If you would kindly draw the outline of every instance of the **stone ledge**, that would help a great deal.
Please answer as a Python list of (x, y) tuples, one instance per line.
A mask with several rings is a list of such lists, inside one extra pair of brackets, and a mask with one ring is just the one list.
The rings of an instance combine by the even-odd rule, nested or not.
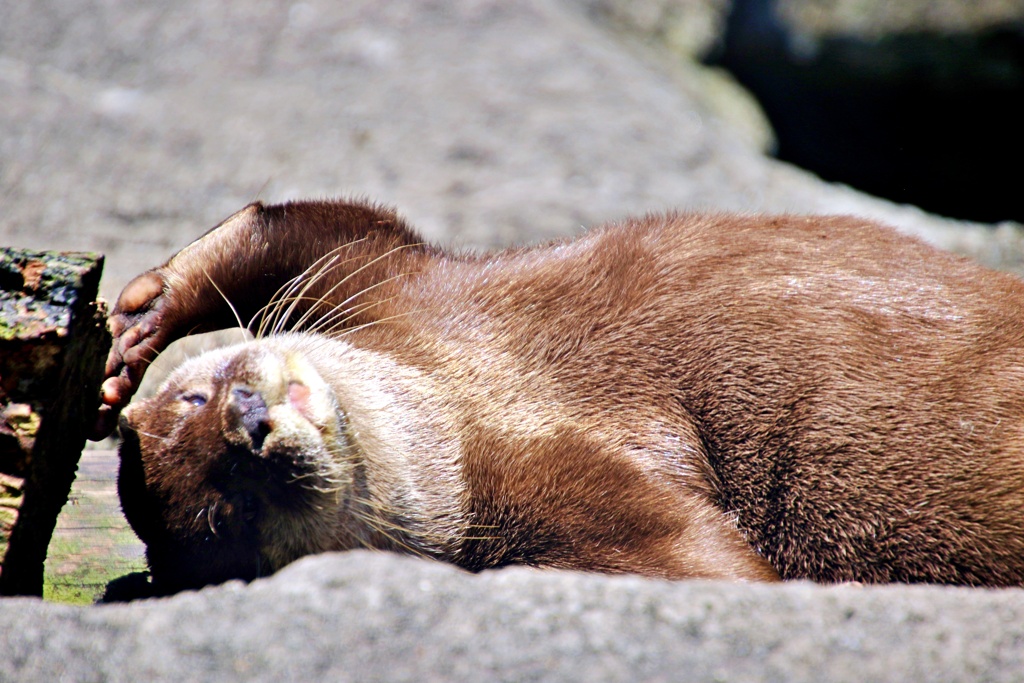
[(596, 680), (862, 681), (873, 680), (1014, 681), (1024, 669), (1024, 590), (985, 590), (926, 586), (826, 587), (800, 582), (777, 585), (749, 585), (712, 582), (676, 582), (514, 568), (471, 575), (442, 564), (381, 553), (355, 552), (305, 558), (269, 578), (245, 586), (239, 582), (131, 605), (77, 608), (24, 599), (0, 600), (6, 656), (0, 660), (0, 680), (247, 680), (421, 681), (428, 680)]

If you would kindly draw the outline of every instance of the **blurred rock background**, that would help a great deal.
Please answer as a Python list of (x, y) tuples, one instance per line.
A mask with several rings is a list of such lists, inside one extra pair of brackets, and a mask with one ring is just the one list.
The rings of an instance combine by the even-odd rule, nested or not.
[[(897, 78), (961, 98), (993, 125), (946, 126), (932, 147), (942, 157), (983, 133), (1001, 131), (1001, 143), (982, 147), (1006, 187), (1019, 177), (1011, 162), (1022, 137), (1020, 126), (998, 127), (1020, 102), (997, 104), (975, 94), (988, 82), (997, 92), (1021, 93), (1021, 2), (900, 3), (899, 12), (886, 3), (743, 0), (572, 0), (420, 2), (259, 2), (41, 0), (0, 6), (0, 239), (12, 246), (102, 250), (108, 257), (104, 291), (112, 297), (132, 274), (169, 255), (240, 206), (257, 197), (273, 201), (308, 195), (364, 195), (399, 206), (431, 239), (470, 246), (492, 246), (572, 234), (586, 226), (640, 211), (674, 208), (861, 213), (877, 216), (938, 243), (1013, 264), (1017, 240), (991, 247), (992, 229), (975, 230), (836, 186), (764, 155), (773, 150), (789, 154), (791, 128), (803, 129), (836, 167), (854, 169), (868, 143), (840, 139), (824, 146), (809, 114), (770, 122), (763, 113), (772, 93), (801, 107), (803, 72), (828, 64), (817, 80), (834, 86), (825, 101), (849, 91), (851, 79), (874, 84), (848, 99), (868, 105)], [(958, 168), (960, 188), (941, 192), (968, 201), (987, 169), (975, 164)], [(892, 157), (909, 144), (871, 127), (884, 140), (873, 162), (880, 170), (900, 165)], [(1003, 51), (992, 57), (969, 41), (943, 43), (946, 36), (988, 35), (997, 26)], [(1010, 187), (997, 201), (1018, 209), (988, 212), (980, 221), (1020, 220), (1020, 195)], [(743, 79), (784, 85), (760, 90), (761, 105), (726, 71), (697, 60), (727, 64)], [(928, 50), (898, 49), (907, 35), (935, 35)], [(923, 130), (942, 117), (936, 111), (917, 126)], [(833, 39), (852, 48), (834, 57)]]
[[(397, 206), (429, 239), (468, 248), (483, 248), (571, 235), (590, 225), (640, 212), (669, 209), (858, 213), (999, 267), (1022, 270), (1022, 138), (1024, 1), (1018, 0), (634, 0), (281, 1), (145, 0), (0, 0), (0, 242), (14, 247), (103, 251), (108, 257), (102, 292), (111, 299), (132, 276), (160, 262), (253, 198), (275, 201), (308, 196), (360, 195)], [(878, 630), (891, 645), (890, 667), (867, 678), (996, 679), (1021, 661), (1024, 640), (1003, 612), (991, 611), (983, 629), (945, 631), (949, 649), (973, 663), (952, 673), (921, 647), (922, 630), (906, 630), (906, 606), (887, 612), (875, 589), (863, 589)], [(734, 680), (796, 680), (826, 660), (838, 641), (817, 639), (818, 622), (800, 620), (801, 609), (841, 615), (833, 592), (806, 586), (785, 632), (811, 649), (788, 647), (768, 666), (729, 670), (729, 661), (766, 661), (779, 649), (758, 649), (756, 632), (714, 648), (723, 611), (693, 617), (698, 640), (723, 659), (706, 671)], [(140, 565), (113, 502), (114, 455), (102, 450), (86, 455), (78, 487), (51, 550), (52, 568), (96, 552), (128, 559), (117, 571)], [(3, 601), (0, 610), (28, 611), (39, 634), (89, 629), (93, 617), (33, 603)], [(772, 608), (772, 590), (723, 587), (748, 614)], [(157, 605), (96, 616), (126, 625), (164, 619)], [(904, 599), (925, 622), (936, 616), (931, 593), (908, 592)], [(94, 673), (102, 642), (68, 654), (68, 662)], [(548, 650), (550, 630), (539, 629), (530, 656), (564, 658), (576, 650)], [(438, 605), (414, 600), (400, 608), (412, 622)], [(569, 579), (547, 572), (535, 578), (548, 596)], [(274, 601), (267, 627), (271, 633), (292, 623)], [(998, 593), (1012, 614), (1024, 600), (1019, 590)], [(369, 613), (355, 612), (330, 628), (355, 628)], [(949, 590), (956, 605), (970, 605), (979, 592)], [(417, 582), (418, 563), (403, 566), (395, 580)], [(471, 663), (488, 654), (467, 644), (458, 656)], [(879, 655), (851, 645), (851, 663)], [(192, 625), (192, 646), (202, 648), (202, 625)], [(397, 636), (415, 653), (416, 631)], [(388, 678), (384, 665), (361, 678)], [(145, 639), (117, 647), (145, 648)], [(336, 590), (359, 591), (357, 580)]]

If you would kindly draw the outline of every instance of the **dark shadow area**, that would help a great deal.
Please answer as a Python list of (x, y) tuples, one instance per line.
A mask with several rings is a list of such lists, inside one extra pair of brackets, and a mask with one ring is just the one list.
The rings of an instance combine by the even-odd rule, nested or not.
[(111, 603), (128, 602), (162, 596), (159, 592), (155, 590), (152, 584), (149, 572), (133, 572), (114, 579), (107, 584), (104, 594), (99, 598), (98, 603)]
[(759, 100), (777, 133), (777, 157), (813, 172), (827, 180), (845, 183), (866, 192), (943, 215), (984, 222), (1024, 219), (1024, 25), (1004, 26), (973, 34), (906, 33), (872, 41), (843, 36), (817, 40), (793, 35), (774, 15), (772, 0), (735, 0), (723, 47), (710, 61), (731, 71)]

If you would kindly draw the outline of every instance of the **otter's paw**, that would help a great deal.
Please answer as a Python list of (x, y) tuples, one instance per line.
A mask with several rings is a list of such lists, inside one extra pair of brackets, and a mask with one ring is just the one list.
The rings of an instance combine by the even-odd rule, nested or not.
[(156, 270), (139, 275), (124, 288), (107, 322), (115, 341), (108, 356), (101, 392), (101, 406), (92, 435), (92, 439), (100, 439), (110, 434), (116, 424), (118, 414), (135, 393), (149, 364), (171, 340), (167, 324), (168, 297), (166, 278)]

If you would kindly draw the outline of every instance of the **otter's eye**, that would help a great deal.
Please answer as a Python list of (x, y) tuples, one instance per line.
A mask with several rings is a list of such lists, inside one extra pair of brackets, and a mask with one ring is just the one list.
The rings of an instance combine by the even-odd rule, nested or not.
[(208, 399), (204, 394), (197, 392), (187, 392), (179, 395), (179, 399), (195, 407), (202, 407), (207, 403)]

